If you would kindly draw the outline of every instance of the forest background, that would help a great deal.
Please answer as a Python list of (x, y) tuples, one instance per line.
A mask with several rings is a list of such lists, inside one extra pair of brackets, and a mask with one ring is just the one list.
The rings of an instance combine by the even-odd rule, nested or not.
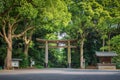
[[(77, 46), (79, 46), (75, 49), (72, 49), (71, 56), (72, 54), (72, 67), (74, 68), (78, 68), (83, 67), (83, 59), (85, 59), (85, 66), (96, 65), (97, 61), (98, 61), (96, 57), (95, 56), (95, 52), (98, 51), (115, 51), (118, 55), (117, 57), (113, 58), (112, 62), (116, 64), (117, 68), (120, 68), (120, 0), (0, 0), (0, 54), (0, 66), (5, 68), (7, 69), (11, 69), (12, 67), (11, 62), (12, 58), (19, 58), (23, 60), (20, 63), (20, 67), (23, 68), (28, 68), (30, 65), (30, 59), (34, 59), (35, 63), (34, 67), (41, 68), (45, 67), (44, 66), (45, 50), (39, 47), (41, 44), (35, 39), (37, 38), (49, 40), (55, 40), (64, 39), (62, 40), (76, 39), (77, 41), (76, 47)], [(67, 62), (67, 49), (65, 48), (59, 49), (55, 48), (57, 49), (49, 49), (49, 58), (48, 67), (63, 68), (61, 67), (66, 68), (68, 63)]]

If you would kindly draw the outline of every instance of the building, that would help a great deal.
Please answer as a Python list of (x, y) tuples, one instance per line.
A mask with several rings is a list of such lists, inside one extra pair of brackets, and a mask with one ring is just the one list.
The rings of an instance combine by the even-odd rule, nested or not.
[(114, 63), (112, 63), (112, 58), (118, 55), (114, 52), (96, 52), (95, 54), (99, 61), (97, 64), (97, 68), (100, 69), (116, 69), (116, 64)]

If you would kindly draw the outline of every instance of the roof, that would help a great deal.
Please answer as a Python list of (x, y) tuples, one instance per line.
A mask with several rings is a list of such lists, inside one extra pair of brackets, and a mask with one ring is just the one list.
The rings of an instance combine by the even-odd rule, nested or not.
[(96, 52), (95, 55), (99, 57), (113, 57), (118, 55), (114, 52)]

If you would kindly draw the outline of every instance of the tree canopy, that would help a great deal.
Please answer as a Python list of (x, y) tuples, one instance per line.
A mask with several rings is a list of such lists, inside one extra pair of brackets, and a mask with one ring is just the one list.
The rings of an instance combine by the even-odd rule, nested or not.
[[(0, 53), (0, 66), (4, 66), (4, 68), (8, 69), (12, 69), (11, 60), (15, 57), (22, 58), (23, 60), (21, 64), (20, 63), (21, 67), (28, 67), (30, 64), (30, 59), (32, 58), (36, 62), (35, 66), (38, 67), (43, 67), (44, 65), (44, 59), (45, 53), (44, 49), (40, 49), (39, 46), (44, 44), (42, 44), (37, 42), (36, 39), (37, 38), (53, 40), (60, 39), (59, 36), (63, 39), (74, 39), (78, 40), (76, 46), (78, 46), (75, 50), (71, 49), (72, 61), (72, 66), (77, 68), (79, 67), (84, 68), (84, 61), (85, 59), (85, 64), (86, 66), (90, 65), (94, 65), (98, 62), (97, 61), (96, 57), (94, 57), (95, 51), (101, 50), (104, 51), (115, 51), (118, 55), (118, 57), (114, 58), (112, 62), (116, 62), (117, 64), (117, 67), (120, 68), (119, 63), (118, 65), (120, 54), (119, 48), (120, 48), (119, 42), (120, 28), (120, 1), (118, 0), (113, 0), (115, 1), (109, 0), (0, 0), (0, 44), (1, 42), (0, 48), (1, 52)], [(67, 65), (67, 49), (49, 49), (49, 67), (66, 67)], [(55, 61), (58, 66), (55, 66)], [(94, 61), (91, 60), (93, 59)]]

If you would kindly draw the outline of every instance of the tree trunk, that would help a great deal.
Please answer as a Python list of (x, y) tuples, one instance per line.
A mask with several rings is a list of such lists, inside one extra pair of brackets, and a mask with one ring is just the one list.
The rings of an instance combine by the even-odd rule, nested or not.
[(84, 39), (81, 40), (80, 49), (80, 66), (83, 70), (84, 66), (84, 65), (83, 62), (84, 64), (84, 59), (83, 55), (84, 51), (83, 49), (84, 45)]
[(29, 44), (26, 44), (25, 42), (25, 47), (24, 52), (26, 59), (28, 56), (28, 52)]
[(25, 63), (25, 67), (28, 67), (29, 62), (28, 61), (28, 52), (29, 44), (25, 44), (27, 43), (23, 44), (25, 45), (24, 49), (25, 59), (24, 57), (25, 61), (24, 60)]
[(110, 52), (111, 51), (110, 40), (110, 32), (108, 35), (108, 51)]
[(28, 58), (28, 52), (30, 43), (32, 38), (33, 30), (30, 32), (30, 35), (28, 37), (25, 33), (23, 37), (25, 47), (24, 52), (26, 59)]
[(105, 40), (103, 37), (103, 43), (102, 41), (103, 45), (102, 43), (103, 50), (102, 51), (104, 52)]
[(5, 38), (7, 45), (7, 53), (5, 61), (5, 69), (9, 69), (7, 70), (12, 69), (12, 61), (11, 63), (12, 59), (12, 34), (11, 30), (12, 32), (12, 28), (9, 24), (7, 36), (5, 36)]
[(12, 63), (11, 65), (12, 61), (11, 63), (12, 59), (12, 43), (9, 43), (7, 49), (7, 55), (5, 61), (5, 69), (9, 69), (7, 70), (12, 69)]
[(31, 31), (29, 36), (28, 37), (25, 33), (23, 37), (24, 43), (24, 47), (25, 45), (24, 49), (25, 59), (26, 63), (26, 67), (28, 67), (29, 62), (28, 61), (28, 52), (30, 43), (32, 36), (32, 31)]

